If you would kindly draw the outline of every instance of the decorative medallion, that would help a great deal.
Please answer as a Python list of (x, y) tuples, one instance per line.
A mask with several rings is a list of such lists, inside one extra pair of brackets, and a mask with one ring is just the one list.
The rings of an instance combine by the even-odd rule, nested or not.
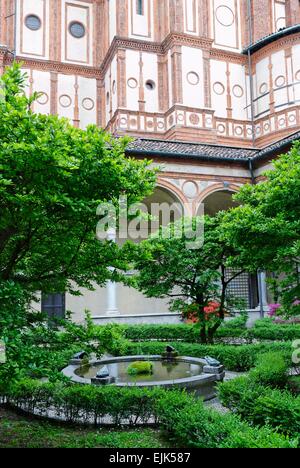
[(233, 94), (236, 98), (240, 98), (243, 97), (244, 93), (244, 92), (243, 88), (239, 85), (235, 85), (232, 90)]
[(43, 92), (41, 92), (39, 98), (38, 96), (37, 102), (41, 105), (46, 105), (48, 103), (49, 99), (49, 97), (47, 93)]
[(225, 27), (229, 27), (233, 25), (235, 20), (235, 15), (233, 11), (228, 6), (224, 5), (221, 5), (216, 9), (215, 14), (217, 20), (221, 25)]
[(198, 125), (200, 121), (200, 119), (198, 115), (194, 113), (189, 116), (189, 120), (192, 125)]
[(262, 95), (266, 93), (267, 93), (268, 89), (268, 87), (267, 82), (266, 84), (265, 82), (261, 84), (259, 88), (259, 93)]
[(138, 84), (137, 80), (134, 78), (129, 78), (127, 82), (128, 87), (132, 88), (133, 89), (137, 88)]
[(82, 101), (82, 106), (85, 110), (90, 111), (94, 108), (95, 104), (93, 100), (90, 98), (84, 98)]
[(198, 84), (199, 84), (200, 79), (198, 74), (195, 72), (192, 71), (187, 74), (187, 80), (189, 84), (194, 86)]
[(215, 82), (213, 86), (213, 90), (215, 94), (219, 95), (223, 95), (225, 92), (225, 86), (220, 82)]
[(217, 127), (217, 131), (222, 134), (224, 134), (226, 130), (226, 128), (224, 124), (219, 124)]
[(72, 101), (71, 97), (65, 94), (66, 95), (61, 95), (59, 99), (59, 101), (60, 105), (64, 108), (67, 108), (71, 106), (72, 102)]
[(285, 85), (286, 81), (285, 77), (282, 75), (278, 76), (275, 80), (275, 85), (277, 88), (281, 87)]

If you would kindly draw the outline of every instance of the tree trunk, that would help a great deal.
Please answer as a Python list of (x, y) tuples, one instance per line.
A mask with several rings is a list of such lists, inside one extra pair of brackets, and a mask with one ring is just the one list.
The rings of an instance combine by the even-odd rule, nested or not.
[(200, 340), (201, 344), (207, 344), (207, 338), (206, 329), (206, 325), (204, 322), (200, 324)]
[(201, 294), (197, 296), (197, 298), (196, 303), (198, 307), (198, 315), (200, 323), (200, 340), (201, 344), (207, 344), (208, 340), (205, 319), (204, 306), (205, 308), (204, 300), (204, 296), (205, 295)]

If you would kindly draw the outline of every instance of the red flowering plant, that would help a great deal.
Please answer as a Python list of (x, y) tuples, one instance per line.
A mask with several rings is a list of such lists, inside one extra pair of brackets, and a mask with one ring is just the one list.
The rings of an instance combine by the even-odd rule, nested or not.
[(208, 305), (202, 310), (204, 310), (205, 320), (209, 321), (210, 320), (214, 318), (220, 318), (220, 309), (221, 305), (219, 302), (215, 301), (212, 301), (208, 303)]
[[(186, 219), (179, 220), (162, 229), (156, 234), (139, 245), (136, 254), (136, 260), (133, 268), (138, 272), (134, 280), (137, 288), (149, 297), (155, 297), (164, 299), (169, 298), (170, 310), (181, 314), (188, 323), (197, 323), (199, 328), (199, 340), (203, 343), (212, 343), (214, 336), (224, 320), (228, 309), (228, 296), (230, 283), (244, 271), (228, 269), (229, 257), (236, 257), (237, 252), (233, 249), (223, 240), (222, 214), (215, 217), (193, 218), (186, 224), (190, 227), (181, 226)], [(190, 241), (196, 237), (198, 248), (190, 248)], [(203, 224), (203, 230), (197, 231), (196, 227)]]

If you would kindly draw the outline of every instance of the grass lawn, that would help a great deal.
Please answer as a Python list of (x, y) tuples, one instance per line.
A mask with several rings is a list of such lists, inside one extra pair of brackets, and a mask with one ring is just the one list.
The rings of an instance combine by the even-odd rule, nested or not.
[(170, 448), (170, 444), (163, 439), (159, 431), (147, 428), (137, 429), (116, 430), (104, 429), (96, 429), (77, 426), (72, 426), (45, 421), (18, 414), (6, 408), (0, 407), (0, 448), (121, 448)]

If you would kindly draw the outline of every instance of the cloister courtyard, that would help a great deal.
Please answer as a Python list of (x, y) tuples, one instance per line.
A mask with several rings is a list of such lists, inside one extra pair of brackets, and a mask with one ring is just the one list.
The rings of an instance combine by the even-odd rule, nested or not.
[[(72, 127), (66, 120), (34, 113), (29, 109), (33, 98), (24, 94), (24, 77), (19, 65), (13, 64), (1, 78), (3, 98), (0, 102), (0, 207), (0, 447), (43, 447), (131, 449), (146, 448), (158, 449), (233, 448), (299, 448), (300, 422), (300, 294), (299, 278), (300, 238), (300, 144), (295, 137), (287, 152), (278, 157), (260, 184), (244, 184), (234, 192), (225, 188), (207, 196), (203, 211), (177, 213), (174, 208), (167, 223), (162, 215), (154, 219), (156, 226), (143, 239), (129, 238), (148, 229), (151, 219), (141, 212), (136, 204), (143, 201), (149, 207), (158, 199), (171, 206), (175, 201), (165, 189), (157, 187), (158, 169), (150, 160), (126, 157), (127, 137), (114, 137), (93, 125), (84, 130)], [(173, 323), (129, 322), (116, 308), (116, 285), (122, 286), (129, 296), (164, 304), (166, 317), (177, 317)], [(86, 307), (80, 320), (75, 310), (62, 310), (59, 302), (49, 302), (63, 293), (82, 302), (82, 290), (94, 292), (108, 290), (109, 310), (105, 324)], [(128, 198), (130, 235), (120, 243), (121, 222), (118, 210), (110, 218), (108, 206), (117, 206), (124, 192)], [(99, 239), (100, 223), (105, 235)]]

